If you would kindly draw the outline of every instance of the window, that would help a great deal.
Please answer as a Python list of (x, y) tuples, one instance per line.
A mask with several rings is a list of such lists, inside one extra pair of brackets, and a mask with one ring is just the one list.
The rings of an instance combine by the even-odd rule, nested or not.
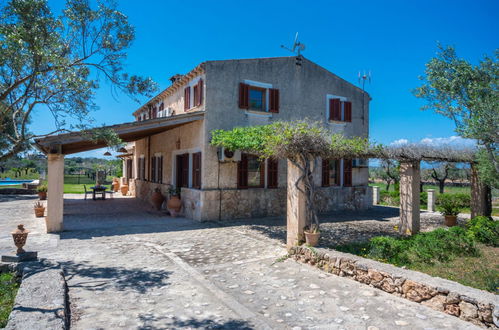
[(189, 162), (189, 155), (187, 152), (186, 154), (178, 155), (176, 157), (176, 186), (179, 187), (188, 187)]
[(163, 156), (153, 156), (151, 159), (151, 182), (158, 183), (162, 183), (163, 161)]
[(329, 186), (340, 185), (340, 160), (333, 160), (323, 159), (322, 164), (322, 186), (326, 187)]
[(265, 170), (264, 163), (260, 161), (258, 157), (256, 156), (245, 154), (241, 154), (241, 160), (238, 164), (238, 188), (256, 188), (254, 187), (263, 188), (264, 186), (264, 172)]
[(266, 91), (265, 89), (251, 86), (249, 88), (249, 109), (253, 110), (262, 111), (266, 111), (265, 98), (266, 100)]
[(201, 152), (196, 152), (198, 153), (193, 153), (192, 158), (192, 187), (198, 189), (202, 188), (201, 187)]
[(267, 159), (267, 187), (270, 188), (278, 188), (278, 160), (271, 159)]
[(339, 121), (352, 122), (352, 103), (349, 101), (343, 101), (339, 98), (329, 98), (329, 109), (328, 120), (333, 121)]
[[(266, 88), (249, 85), (244, 83), (239, 83), (239, 108), (244, 109), (277, 113), (279, 112), (279, 90), (272, 88)], [(267, 94), (268, 96), (268, 105), (267, 102)]]

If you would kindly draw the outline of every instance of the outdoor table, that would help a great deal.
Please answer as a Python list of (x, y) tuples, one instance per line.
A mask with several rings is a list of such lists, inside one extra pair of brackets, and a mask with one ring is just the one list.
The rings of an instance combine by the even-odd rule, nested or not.
[(92, 195), (93, 200), (97, 200), (96, 194), (101, 194), (102, 198), (100, 199), (105, 200), (106, 198), (106, 191), (107, 187), (103, 186), (94, 186), (89, 188), (92, 189)]

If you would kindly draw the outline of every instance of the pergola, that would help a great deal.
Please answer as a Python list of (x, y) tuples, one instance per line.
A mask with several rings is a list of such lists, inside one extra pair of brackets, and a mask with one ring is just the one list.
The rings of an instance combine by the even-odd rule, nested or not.
[[(420, 232), (420, 161), (442, 161), (460, 163), (469, 163), (471, 167), (471, 218), (480, 215), (486, 215), (487, 205), (487, 187), (478, 179), (478, 173), (474, 159), (476, 149), (465, 149), (448, 146), (434, 147), (422, 144), (407, 144), (398, 146), (377, 148), (367, 151), (364, 157), (374, 159), (394, 159), (400, 161), (400, 218), (399, 233), (412, 235)], [(294, 246), (303, 239), (306, 215), (306, 197), (303, 193), (304, 187), (294, 184), (301, 174), (299, 169), (292, 162), (288, 160), (287, 213), (287, 248)]]
[[(47, 228), (47, 232), (58, 232), (63, 230), (63, 220), (64, 156), (70, 154), (102, 148), (107, 146), (106, 140), (97, 140), (93, 139), (92, 130), (55, 135), (35, 140), (36, 147), (48, 156), (48, 184), (47, 215), (46, 220)], [(126, 123), (98, 128), (113, 130), (123, 142), (130, 142), (139, 140), (149, 136), (157, 134), (204, 118), (204, 112), (192, 113), (160, 118), (144, 121)]]

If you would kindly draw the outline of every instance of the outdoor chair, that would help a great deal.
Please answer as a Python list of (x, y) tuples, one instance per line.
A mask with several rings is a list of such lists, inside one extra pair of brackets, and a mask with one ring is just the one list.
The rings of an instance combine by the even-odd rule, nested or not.
[(82, 185), (84, 186), (85, 195), (84, 197), (85, 201), (87, 198), (87, 194), (91, 195), (94, 193), (91, 191), (87, 191), (86, 185)]

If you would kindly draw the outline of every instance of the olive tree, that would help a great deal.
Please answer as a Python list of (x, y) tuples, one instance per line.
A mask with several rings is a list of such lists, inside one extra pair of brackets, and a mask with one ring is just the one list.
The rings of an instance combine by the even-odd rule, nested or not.
[(30, 142), (35, 136), (29, 129), (34, 110), (39, 110), (54, 118), (56, 130), (45, 135), (68, 130), (89, 128), (91, 121), (89, 113), (97, 107), (94, 101), (95, 92), (103, 81), (109, 83), (113, 92), (119, 91), (129, 95), (138, 101), (137, 97), (141, 95), (150, 95), (157, 88), (151, 79), (128, 74), (124, 66), (127, 55), (126, 51), (131, 45), (134, 39), (134, 28), (130, 25), (126, 16), (118, 10), (114, 1), (100, 0), (92, 7), (89, 0), (67, 0), (62, 13), (57, 16), (52, 12), (46, 0), (11, 0), (3, 2), (0, 6), (0, 160), (1, 161), (29, 148)]

